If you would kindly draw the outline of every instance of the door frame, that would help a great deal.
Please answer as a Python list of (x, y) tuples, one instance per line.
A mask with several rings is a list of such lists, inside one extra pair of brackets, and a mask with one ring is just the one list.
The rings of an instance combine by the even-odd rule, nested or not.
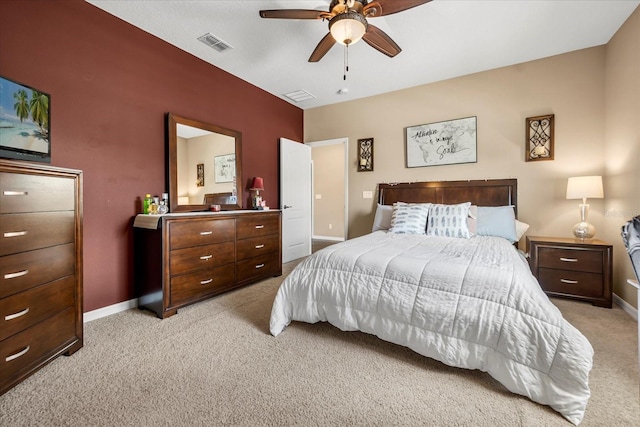
[[(348, 214), (349, 210), (348, 199), (348, 192), (349, 184), (348, 180), (349, 176), (349, 159), (348, 155), (349, 151), (349, 141), (348, 137), (342, 137), (333, 139), (306, 142), (304, 143), (312, 148), (317, 147), (342, 144), (343, 145), (344, 161), (344, 187), (343, 191), (344, 197), (344, 233), (343, 240), (347, 240), (348, 236)], [(314, 216), (314, 211), (315, 197), (313, 197), (315, 193), (315, 185), (312, 173), (312, 204), (311, 217), (312, 235), (313, 237), (313, 228), (315, 219)]]

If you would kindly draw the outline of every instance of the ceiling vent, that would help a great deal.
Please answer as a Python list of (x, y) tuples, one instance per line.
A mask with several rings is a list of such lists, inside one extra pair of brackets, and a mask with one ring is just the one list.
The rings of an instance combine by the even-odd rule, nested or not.
[(282, 95), (284, 96), (295, 102), (299, 102), (315, 98), (315, 96), (304, 90), (298, 90)]
[(233, 47), (221, 39), (215, 36), (210, 33), (207, 33), (197, 38), (197, 39), (212, 48), (221, 53), (226, 51), (232, 49)]

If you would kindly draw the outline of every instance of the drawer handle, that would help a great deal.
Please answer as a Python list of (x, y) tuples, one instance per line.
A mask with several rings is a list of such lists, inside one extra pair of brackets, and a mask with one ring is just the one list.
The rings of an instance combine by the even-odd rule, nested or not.
[(259, 244), (261, 245), (257, 245), (256, 244), (255, 249), (260, 249), (264, 247), (265, 245), (263, 244)]
[(26, 191), (16, 191), (6, 190), (2, 192), (4, 196), (24, 196), (28, 195), (28, 192)]
[(264, 228), (264, 225), (256, 225), (255, 227), (256, 229), (260, 229)]
[(27, 353), (30, 349), (30, 346), (28, 346), (22, 350), (21, 351), (14, 354), (6, 357), (5, 360), (7, 362), (11, 361), (20, 357)]
[(579, 259), (571, 258), (567, 258), (561, 257), (560, 260), (564, 262), (577, 262), (578, 260)]
[(200, 232), (200, 235), (204, 236), (205, 235), (210, 235), (214, 232), (210, 231), (204, 231)]
[(8, 238), (11, 237), (16, 237), (28, 235), (26, 234), (29, 232), (25, 231), (19, 231), (15, 232), (5, 232), (3, 236)]
[(12, 273), (8, 273), (4, 275), (4, 279), (11, 279), (23, 276), (27, 274), (28, 274), (28, 270), (23, 270), (21, 271)]
[(254, 267), (257, 269), (259, 269), (264, 267), (266, 265), (264, 264), (259, 264)]
[(29, 308), (27, 308), (21, 311), (10, 315), (6, 315), (5, 318), (6, 321), (12, 320), (20, 317), (27, 314), (29, 312)]
[(578, 282), (577, 280), (561, 279), (559, 280), (563, 283), (570, 284), (577, 284)]
[(206, 256), (201, 256), (200, 259), (203, 260), (208, 260), (212, 258), (212, 255), (208, 255)]
[(213, 282), (213, 279), (206, 279), (208, 280), (204, 280), (200, 282), (201, 285), (205, 285), (210, 283)]

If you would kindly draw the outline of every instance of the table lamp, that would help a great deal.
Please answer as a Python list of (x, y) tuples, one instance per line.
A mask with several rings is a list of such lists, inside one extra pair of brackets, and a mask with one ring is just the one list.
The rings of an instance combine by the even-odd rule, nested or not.
[(259, 192), (264, 190), (263, 178), (259, 177), (254, 177), (250, 189), (251, 191), (255, 191), (255, 194), (252, 199), (252, 205), (253, 209), (263, 209), (262, 200)]
[(570, 177), (567, 184), (566, 199), (582, 199), (582, 204), (579, 205), (580, 209), (581, 221), (575, 224), (573, 228), (573, 233), (576, 238), (581, 239), (591, 239), (595, 234), (595, 227), (587, 221), (589, 205), (587, 203), (587, 198), (603, 198), (603, 185), (601, 176), (584, 176), (580, 177)]

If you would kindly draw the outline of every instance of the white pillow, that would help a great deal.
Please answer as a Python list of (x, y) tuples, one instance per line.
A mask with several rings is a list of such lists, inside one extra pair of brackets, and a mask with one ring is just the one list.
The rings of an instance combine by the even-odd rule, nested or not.
[(467, 227), (469, 231), (470, 236), (472, 237), (476, 235), (477, 225), (477, 212), (478, 206), (476, 205), (472, 205), (469, 207), (469, 211), (467, 219)]
[(516, 219), (515, 221), (516, 235), (517, 239), (518, 237), (518, 241), (521, 239), (528, 229), (529, 228), (529, 224), (520, 221)]
[(378, 203), (377, 206), (376, 211), (372, 228), (372, 232), (380, 230), (389, 230), (391, 227), (391, 221), (393, 209), (393, 206), (389, 205), (382, 205)]
[(470, 201), (465, 203), (446, 205), (448, 204), (432, 204), (430, 209), (427, 230), (427, 235), (432, 236), (440, 236), (464, 238), (471, 238), (467, 224), (467, 219), (469, 215)]
[(393, 205), (393, 209), (391, 221), (391, 225), (389, 232), (400, 234), (425, 234), (427, 220), (429, 213), (430, 203), (420, 204), (411, 204), (400, 202), (398, 202)]

